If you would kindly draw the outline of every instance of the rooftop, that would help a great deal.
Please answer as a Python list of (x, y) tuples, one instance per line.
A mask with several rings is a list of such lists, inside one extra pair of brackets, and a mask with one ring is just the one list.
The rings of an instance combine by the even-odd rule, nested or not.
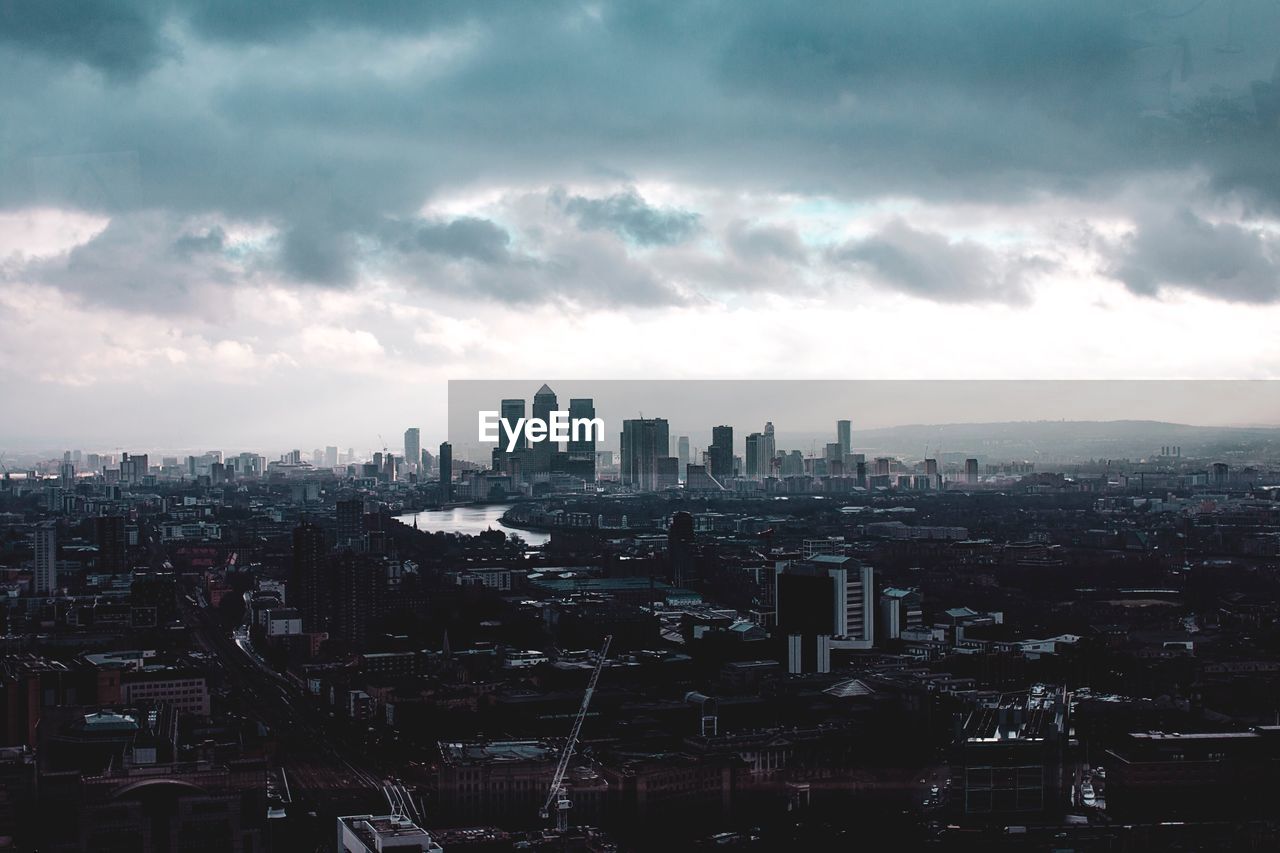
[(552, 761), (556, 756), (556, 751), (544, 741), (534, 740), (514, 741), (464, 742), (441, 742), (438, 747), (445, 762), (454, 765), (472, 765), (506, 763)]

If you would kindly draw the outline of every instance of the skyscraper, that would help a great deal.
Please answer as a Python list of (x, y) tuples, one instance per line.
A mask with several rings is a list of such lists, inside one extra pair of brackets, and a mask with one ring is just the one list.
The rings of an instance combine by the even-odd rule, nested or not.
[(337, 467), (339, 463), (338, 456), (338, 450), (337, 446), (326, 446), (325, 451), (324, 465), (328, 468), (333, 468)]
[(842, 459), (851, 452), (851, 420), (837, 420), (837, 442), (840, 448), (841, 458)]
[[(532, 417), (543, 421), (549, 424), (551, 419), (551, 413), (559, 409), (556, 394), (547, 384), (543, 384), (533, 398), (532, 411)], [(531, 459), (530, 473), (545, 473), (551, 470), (552, 455), (560, 449), (550, 441), (539, 441), (531, 447), (528, 455)]]
[(412, 472), (417, 470), (420, 458), (420, 432), (419, 428), (408, 428), (404, 434), (404, 459)]
[(49, 521), (38, 524), (34, 532), (34, 569), (33, 574), (34, 590), (37, 595), (51, 595), (57, 588), (57, 535), (56, 522)]
[(624, 420), (621, 436), (621, 466), (620, 475), (622, 484), (643, 491), (652, 491), (657, 488), (659, 475), (659, 458), (669, 458), (669, 425), (664, 418)]
[(727, 479), (733, 476), (733, 427), (725, 425), (714, 427), (712, 433), (713, 439), (708, 454), (708, 458), (711, 476), (723, 483)]
[(441, 498), (442, 502), (450, 502), (452, 495), (452, 450), (450, 442), (442, 442), (439, 448), (439, 478)]
[(764, 437), (762, 433), (751, 433), (746, 436), (745, 443), (745, 477), (750, 480), (761, 480), (766, 475), (762, 472), (761, 457), (761, 446)]
[(691, 461), (690, 449), (690, 440), (688, 436), (680, 436), (677, 440), (677, 456), (680, 474), (682, 478), (685, 476), (686, 470)]
[[(571, 439), (567, 444), (568, 466), (569, 472), (589, 482), (595, 482), (595, 454), (596, 448), (595, 431), (588, 429), (580, 431), (578, 440), (573, 440), (571, 431)], [(570, 425), (579, 419), (593, 420), (596, 416), (593, 398), (571, 398), (569, 404)]]
[(315, 633), (328, 630), (328, 586), (325, 576), (328, 552), (324, 529), (314, 523), (304, 522), (294, 529), (292, 539), (292, 568), (288, 589), (289, 602), (302, 613), (304, 631)]
[(965, 483), (969, 485), (973, 485), (977, 484), (979, 480), (978, 467), (978, 460), (975, 458), (969, 458), (965, 460)]
[[(525, 418), (526, 404), (524, 399), (510, 398), (501, 400), (500, 409), (500, 417), (507, 422), (514, 428), (517, 422)], [(525, 450), (527, 446), (523, 431), (517, 434), (513, 451)], [(499, 439), (499, 445), (504, 451), (508, 440), (506, 434), (500, 432)]]
[(761, 462), (761, 477), (766, 478), (774, 476), (774, 460), (777, 454), (776, 446), (775, 431), (772, 421), (766, 423), (760, 448)]

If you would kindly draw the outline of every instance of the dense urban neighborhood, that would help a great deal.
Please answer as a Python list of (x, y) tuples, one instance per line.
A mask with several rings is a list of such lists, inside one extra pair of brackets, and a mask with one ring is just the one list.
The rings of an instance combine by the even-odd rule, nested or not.
[(5, 472), (0, 495), (0, 581), (2, 592), (0, 834), (17, 850), (334, 850), (402, 850), (828, 849), (893, 836), (908, 848), (1134, 850), (1274, 847), (1280, 838), (1272, 804), (1280, 785), (1280, 444), (1264, 431), (1221, 437), (1214, 456), (1158, 442), (1144, 458), (1084, 458), (1056, 469), (980, 451), (913, 460), (862, 453), (844, 420), (819, 456), (775, 448), (772, 425), (736, 443), (729, 425), (701, 452), (657, 418), (625, 422), (618, 456), (594, 445), (498, 447), (487, 464), (453, 459), (448, 443), (430, 453), (411, 428), (400, 452), (294, 451), (277, 459), (212, 452), (186, 458), (74, 451)]

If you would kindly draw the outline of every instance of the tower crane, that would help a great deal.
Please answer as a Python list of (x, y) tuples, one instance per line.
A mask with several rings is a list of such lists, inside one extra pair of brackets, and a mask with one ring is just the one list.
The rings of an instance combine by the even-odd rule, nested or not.
[(572, 805), (563, 783), (572, 756), (592, 697), (605, 662), (606, 656), (612, 640), (612, 635), (607, 635), (604, 639), (596, 664), (589, 679), (581, 704), (572, 726), (571, 732), (562, 749), (555, 772), (552, 778), (546, 799), (539, 813), (540, 817), (545, 820), (550, 817), (553, 804), (556, 808), (556, 829), (562, 833), (568, 829), (569, 811)]

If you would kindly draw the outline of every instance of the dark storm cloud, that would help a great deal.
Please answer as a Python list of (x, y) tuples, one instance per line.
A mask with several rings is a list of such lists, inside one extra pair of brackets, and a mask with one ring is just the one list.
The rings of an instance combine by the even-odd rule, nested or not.
[(1185, 209), (1154, 217), (1140, 223), (1136, 231), (1115, 247), (1109, 273), (1136, 294), (1156, 297), (1163, 288), (1185, 289), (1206, 296), (1235, 302), (1262, 303), (1280, 300), (1280, 238), (1274, 233), (1235, 223), (1212, 223)]
[[(326, 285), (350, 284), (386, 245), (379, 236), (387, 219), (409, 222), (442, 191), (478, 185), (553, 186), (620, 177), (826, 198), (853, 204), (886, 195), (1013, 204), (1050, 194), (1103, 198), (1116, 187), (1158, 171), (1202, 170), (1215, 191), (1245, 194), (1264, 212), (1280, 198), (1280, 149), (1272, 93), (1280, 20), (1270, 4), (1239, 4), (1232, 51), (1218, 51), (1227, 22), (1221, 4), (1209, 3), (1178, 19), (1150, 0), (851, 3), (447, 3), (251, 2), (21, 3), (0, 1), (0, 115), (0, 208), (62, 204), (122, 216), (157, 210), (176, 222), (207, 214), (270, 224), (279, 230), (277, 264), (292, 279)], [(1020, 265), (975, 246), (904, 229), (845, 257), (889, 284), (932, 298), (1021, 298)], [(586, 231), (657, 249), (688, 243), (707, 226), (706, 212), (657, 207), (630, 190), (613, 195), (564, 197), (562, 209)], [(420, 252), (500, 268), (538, 266), (514, 251), (512, 234), (478, 220), (423, 225), (409, 239)], [(575, 291), (546, 278), (514, 276), (485, 290), (496, 298), (546, 301)], [(729, 230), (730, 251), (802, 259), (785, 234), (758, 231), (751, 240)], [(132, 163), (127, 192), (92, 170), (69, 174), (67, 164), (109, 155)], [(947, 271), (915, 256), (932, 248), (961, 263), (966, 275), (927, 282), (922, 275)], [(686, 292), (663, 277), (629, 282), (657, 301)], [(604, 283), (603, 296), (625, 290)]]
[(118, 2), (86, 3), (75, 0), (38, 0), (32, 3), (21, 0), (4, 0), (0, 5), (0, 44), (8, 43), (21, 50), (45, 56), (51, 60), (85, 64), (114, 79), (132, 79), (156, 66), (169, 49), (159, 32), (166, 2)]
[(585, 230), (609, 230), (640, 245), (673, 245), (689, 239), (700, 230), (700, 217), (696, 212), (650, 206), (634, 188), (602, 198), (591, 198), (576, 195), (557, 199), (565, 211), (574, 217), (579, 227)]
[(829, 252), (833, 265), (851, 270), (876, 282), (918, 297), (947, 302), (976, 301), (1017, 303), (1027, 300), (1029, 281), (1036, 274), (1052, 268), (1050, 260), (1028, 255), (1006, 256), (975, 242), (950, 240), (944, 235), (918, 230), (902, 221), (894, 221), (872, 236), (848, 242)]
[(423, 250), (447, 256), (469, 259), (491, 263), (500, 263), (507, 260), (510, 236), (505, 229), (488, 220), (475, 217), (462, 217), (451, 221), (426, 223), (418, 227), (414, 236), (415, 246)]

